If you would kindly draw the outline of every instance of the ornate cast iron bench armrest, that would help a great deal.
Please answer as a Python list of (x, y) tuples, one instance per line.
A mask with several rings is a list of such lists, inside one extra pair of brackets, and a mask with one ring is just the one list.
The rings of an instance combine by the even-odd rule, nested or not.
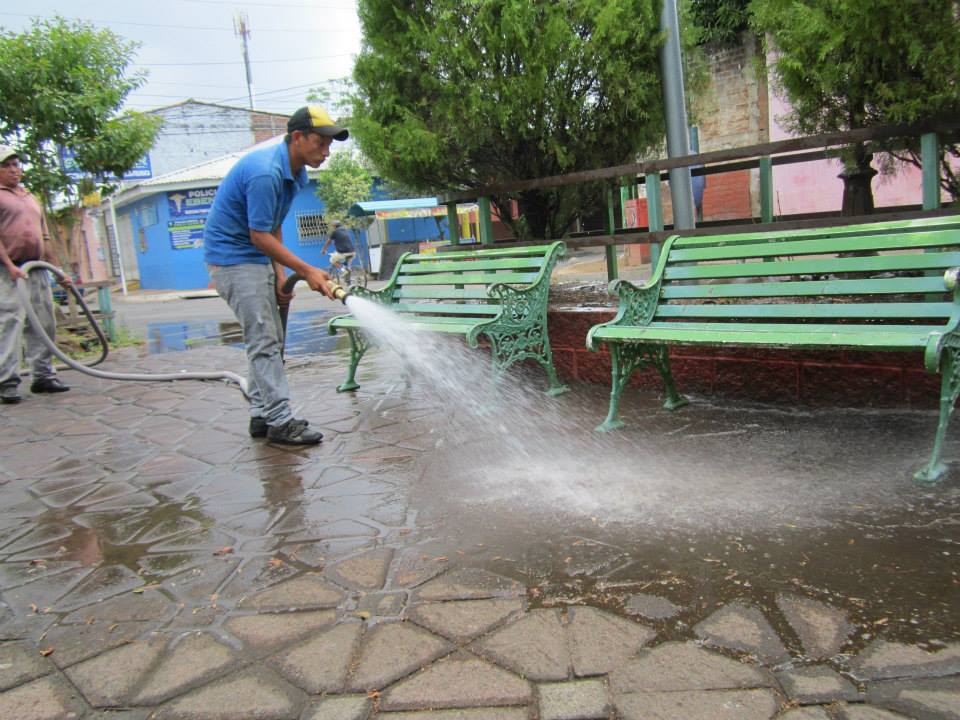
[(643, 327), (650, 323), (655, 314), (660, 292), (660, 281), (656, 280), (644, 286), (637, 286), (625, 280), (618, 279), (610, 282), (608, 286), (608, 293), (612, 296), (618, 296), (620, 301), (617, 313), (614, 318), (607, 322), (599, 324), (591, 328), (587, 336), (586, 345), (589, 350), (594, 351), (598, 349), (595, 332), (605, 327)]

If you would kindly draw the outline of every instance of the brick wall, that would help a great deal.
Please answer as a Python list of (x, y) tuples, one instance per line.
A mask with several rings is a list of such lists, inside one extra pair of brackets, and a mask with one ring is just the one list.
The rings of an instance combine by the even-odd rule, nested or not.
[[(929, 410), (938, 408), (940, 379), (923, 371), (922, 353), (839, 351), (810, 351), (751, 348), (701, 348), (693, 346), (676, 346), (670, 351), (672, 371), (680, 391), (718, 398), (727, 397), (764, 402), (817, 406), (892, 407), (910, 406)], [(586, 349), (585, 340), (589, 327), (613, 318), (612, 310), (595, 311), (567, 310), (551, 307), (548, 317), (549, 333), (556, 366), (561, 379), (593, 383), (609, 387), (611, 382), (609, 353), (604, 349), (595, 353)], [(655, 369), (634, 372), (629, 386), (659, 393), (663, 393), (663, 384)]]
[[(749, 33), (744, 33), (741, 46), (709, 51), (710, 86), (692, 102), (692, 120), (699, 128), (700, 148), (701, 152), (745, 146), (769, 141), (769, 112), (766, 76), (756, 39)], [(720, 175), (708, 176), (704, 201), (704, 220), (721, 220), (759, 215), (759, 183), (757, 171), (739, 171)]]
[(250, 126), (254, 136), (254, 144), (259, 143), (277, 135), (284, 134), (286, 131), (287, 116), (272, 113), (256, 112), (250, 113)]
[(751, 189), (751, 171), (747, 170), (708, 176), (704, 194), (703, 213), (705, 220), (726, 220), (750, 217), (754, 212), (752, 204)]

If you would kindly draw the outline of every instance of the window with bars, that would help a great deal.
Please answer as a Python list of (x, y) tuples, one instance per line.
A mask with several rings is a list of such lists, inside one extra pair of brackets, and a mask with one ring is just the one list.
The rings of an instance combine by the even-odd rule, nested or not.
[(326, 238), (328, 231), (328, 227), (323, 215), (315, 212), (297, 212), (296, 218), (299, 244), (304, 245), (317, 245), (322, 243)]

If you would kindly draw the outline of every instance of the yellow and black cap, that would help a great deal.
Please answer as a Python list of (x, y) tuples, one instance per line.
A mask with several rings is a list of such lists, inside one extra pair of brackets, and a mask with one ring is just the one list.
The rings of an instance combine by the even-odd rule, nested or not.
[(349, 136), (348, 129), (335, 125), (324, 108), (314, 105), (299, 108), (289, 119), (287, 125), (288, 134), (297, 130), (314, 132), (322, 135), (331, 137), (338, 141), (346, 141)]

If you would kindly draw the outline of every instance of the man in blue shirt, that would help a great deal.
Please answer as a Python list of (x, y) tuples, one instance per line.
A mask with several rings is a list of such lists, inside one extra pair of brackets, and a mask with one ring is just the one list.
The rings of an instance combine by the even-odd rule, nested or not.
[(204, 228), (205, 260), (214, 286), (234, 312), (241, 326), (249, 365), (250, 435), (281, 444), (310, 445), (319, 443), (323, 436), (304, 420), (294, 418), (289, 401), (289, 390), (282, 359), (283, 335), (278, 306), (288, 304), (293, 296), (282, 292), (286, 266), (301, 276), (312, 289), (331, 297), (328, 273), (303, 261), (283, 245), (281, 226), (297, 192), (308, 184), (306, 167), (318, 168), (329, 156), (331, 143), (348, 139), (348, 130), (335, 125), (323, 108), (309, 105), (296, 111), (289, 119), (284, 143), (250, 152), (236, 163), (219, 186)]

